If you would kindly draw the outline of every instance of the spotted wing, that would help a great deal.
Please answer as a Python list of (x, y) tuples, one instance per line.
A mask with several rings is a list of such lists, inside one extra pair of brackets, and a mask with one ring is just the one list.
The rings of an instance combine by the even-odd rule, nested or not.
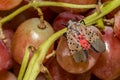
[(95, 39), (91, 44), (93, 50), (95, 50), (97, 52), (101, 53), (105, 51), (106, 49), (104, 42), (100, 39)]
[(91, 49), (99, 53), (100, 53), (104, 52), (106, 48), (104, 43), (98, 35), (97, 33), (92, 30), (87, 29), (86, 34), (86, 36), (88, 40), (91, 45)]
[(100, 53), (104, 52), (106, 48), (104, 43), (100, 38), (96, 32), (87, 28), (84, 24), (80, 23), (78, 23), (76, 24), (80, 26), (76, 26), (76, 29), (81, 32), (82, 35), (84, 35), (90, 44), (91, 45), (91, 49), (99, 53)]
[(78, 35), (79, 34), (77, 30), (73, 30), (76, 29), (74, 25), (73, 23), (73, 25), (69, 25), (69, 27), (67, 31), (67, 38), (68, 46), (70, 50), (71, 55), (72, 53), (73, 58), (75, 61), (76, 62), (86, 62), (88, 57), (88, 54), (86, 50), (83, 50), (80, 44), (78, 39), (76, 38)]

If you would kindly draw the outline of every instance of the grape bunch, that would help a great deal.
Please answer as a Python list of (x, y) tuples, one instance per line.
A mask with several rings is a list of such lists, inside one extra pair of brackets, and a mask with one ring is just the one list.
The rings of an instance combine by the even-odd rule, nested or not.
[[(120, 20), (120, 0), (0, 0), (0, 80), (119, 80), (120, 78)], [(77, 51), (75, 58), (74, 59), (72, 53), (76, 48), (70, 45), (77, 45), (83, 37), (86, 42), (87, 40), (89, 45), (89, 49), (85, 50), (82, 43), (78, 46), (80, 50)], [(97, 40), (98, 36), (105, 46), (98, 47), (101, 45)], [(68, 28), (70, 20), (75, 24), (72, 28)], [(80, 21), (83, 21), (84, 26), (78, 26)], [(101, 49), (106, 48), (100, 54), (97, 48)], [(83, 60), (85, 56), (85, 61), (80, 61), (76, 62), (75, 59), (81, 58), (78, 60)], [(93, 35), (91, 34), (89, 38), (89, 32), (93, 32), (97, 35)], [(84, 37), (77, 34), (78, 31), (81, 34), (85, 34)], [(77, 42), (76, 34), (81, 39)], [(72, 34), (68, 36), (68, 33)], [(69, 40), (72, 43), (68, 43)], [(84, 53), (80, 52), (80, 51), (84, 51)], [(71, 37), (70, 40), (68, 37)], [(82, 53), (82, 57), (80, 54)], [(92, 41), (89, 40), (94, 40)], [(86, 55), (87, 52), (87, 57)]]

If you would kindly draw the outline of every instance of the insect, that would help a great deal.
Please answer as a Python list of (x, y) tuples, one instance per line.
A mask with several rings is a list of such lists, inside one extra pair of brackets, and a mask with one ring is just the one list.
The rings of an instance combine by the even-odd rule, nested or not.
[(103, 41), (102, 41), (98, 35), (98, 34), (91, 30), (86, 27), (84, 23), (81, 23), (81, 21), (75, 21), (69, 20), (68, 23), (66, 35), (67, 37), (67, 41), (70, 52), (72, 55), (75, 62), (86, 62), (88, 58), (88, 50), (90, 49), (98, 53), (101, 53), (105, 51), (105, 45)]

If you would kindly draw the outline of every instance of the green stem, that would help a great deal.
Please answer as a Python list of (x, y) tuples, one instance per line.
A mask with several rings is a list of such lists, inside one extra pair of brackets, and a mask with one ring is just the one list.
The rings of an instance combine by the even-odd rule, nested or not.
[[(41, 69), (40, 64), (41, 63), (42, 65), (42, 63), (49, 48), (54, 42), (56, 40), (62, 35), (66, 32), (66, 28), (62, 30), (61, 30), (54, 34), (47, 40), (42, 44), (41, 45), (38, 49), (34, 54), (34, 55), (29, 64), (24, 78), (23, 80), (35, 80)], [(32, 63), (35, 62), (34, 64)]]
[(90, 8), (88, 9), (93, 8), (97, 7), (96, 6), (95, 4), (87, 5), (82, 5), (72, 4), (60, 2), (54, 2), (46, 1), (43, 1), (39, 2), (33, 2), (26, 5), (18, 9), (9, 15), (5, 17), (0, 20), (0, 23), (3, 24), (8, 21), (9, 21), (17, 15), (29, 8), (31, 7), (35, 7), (38, 8), (36, 7), (47, 6), (53, 6), (64, 7), (75, 8), (79, 8), (77, 9), (82, 8)]
[(18, 9), (9, 15), (5, 17), (0, 20), (0, 23), (3, 24), (8, 21), (9, 21), (14, 18), (14, 17), (27, 9), (31, 7), (31, 4), (28, 4)]
[(98, 19), (97, 23), (98, 27), (102, 30), (106, 29), (105, 28), (103, 21), (103, 18), (99, 18), (101, 19)]
[(1, 39), (5, 42), (6, 42), (6, 38), (4, 33), (3, 32), (2, 24), (0, 22), (0, 39)]
[(29, 58), (30, 50), (28, 46), (25, 51), (25, 53), (22, 63), (18, 77), (18, 80), (22, 80), (27, 66)]
[[(34, 65), (36, 61), (36, 60), (41, 52), (41, 49), (42, 45), (40, 45), (38, 49), (35, 51), (33, 56), (32, 59), (31, 58), (29, 65), (28, 63), (28, 67), (24, 76), (23, 80), (30, 80), (27, 78), (29, 78), (33, 68), (35, 65)], [(37, 71), (35, 72), (39, 72), (41, 71)], [(38, 66), (38, 68), (39, 68), (39, 67)], [(32, 74), (32, 76), (33, 76), (33, 75)]]
[[(98, 27), (102, 30), (104, 30), (105, 27), (103, 21), (103, 17), (102, 17), (98, 19), (97, 22)], [(98, 16), (101, 12), (100, 8), (102, 3), (101, 0), (98, 0), (98, 6), (96, 7), (96, 11), (98, 14)]]
[(96, 11), (94, 14), (93, 14), (85, 18), (84, 20), (87, 25), (90, 25), (96, 23), (97, 20), (102, 17), (109, 13), (116, 8), (120, 6), (120, 0), (112, 0), (108, 2), (101, 7), (101, 14), (98, 15)]
[(96, 6), (96, 4), (84, 5), (73, 4), (60, 2), (54, 2), (46, 1), (43, 1), (39, 2), (35, 2), (31, 4), (35, 7), (45, 6), (49, 6), (62, 7), (66, 7), (79, 9), (80, 8), (86, 8), (90, 9), (91, 8), (95, 8)]

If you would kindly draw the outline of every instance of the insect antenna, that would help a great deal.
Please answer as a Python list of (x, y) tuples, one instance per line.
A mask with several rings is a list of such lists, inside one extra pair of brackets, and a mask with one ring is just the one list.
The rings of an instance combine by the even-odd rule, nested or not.
[(79, 21), (81, 23), (85, 25), (86, 25), (84, 20), (83, 19)]

